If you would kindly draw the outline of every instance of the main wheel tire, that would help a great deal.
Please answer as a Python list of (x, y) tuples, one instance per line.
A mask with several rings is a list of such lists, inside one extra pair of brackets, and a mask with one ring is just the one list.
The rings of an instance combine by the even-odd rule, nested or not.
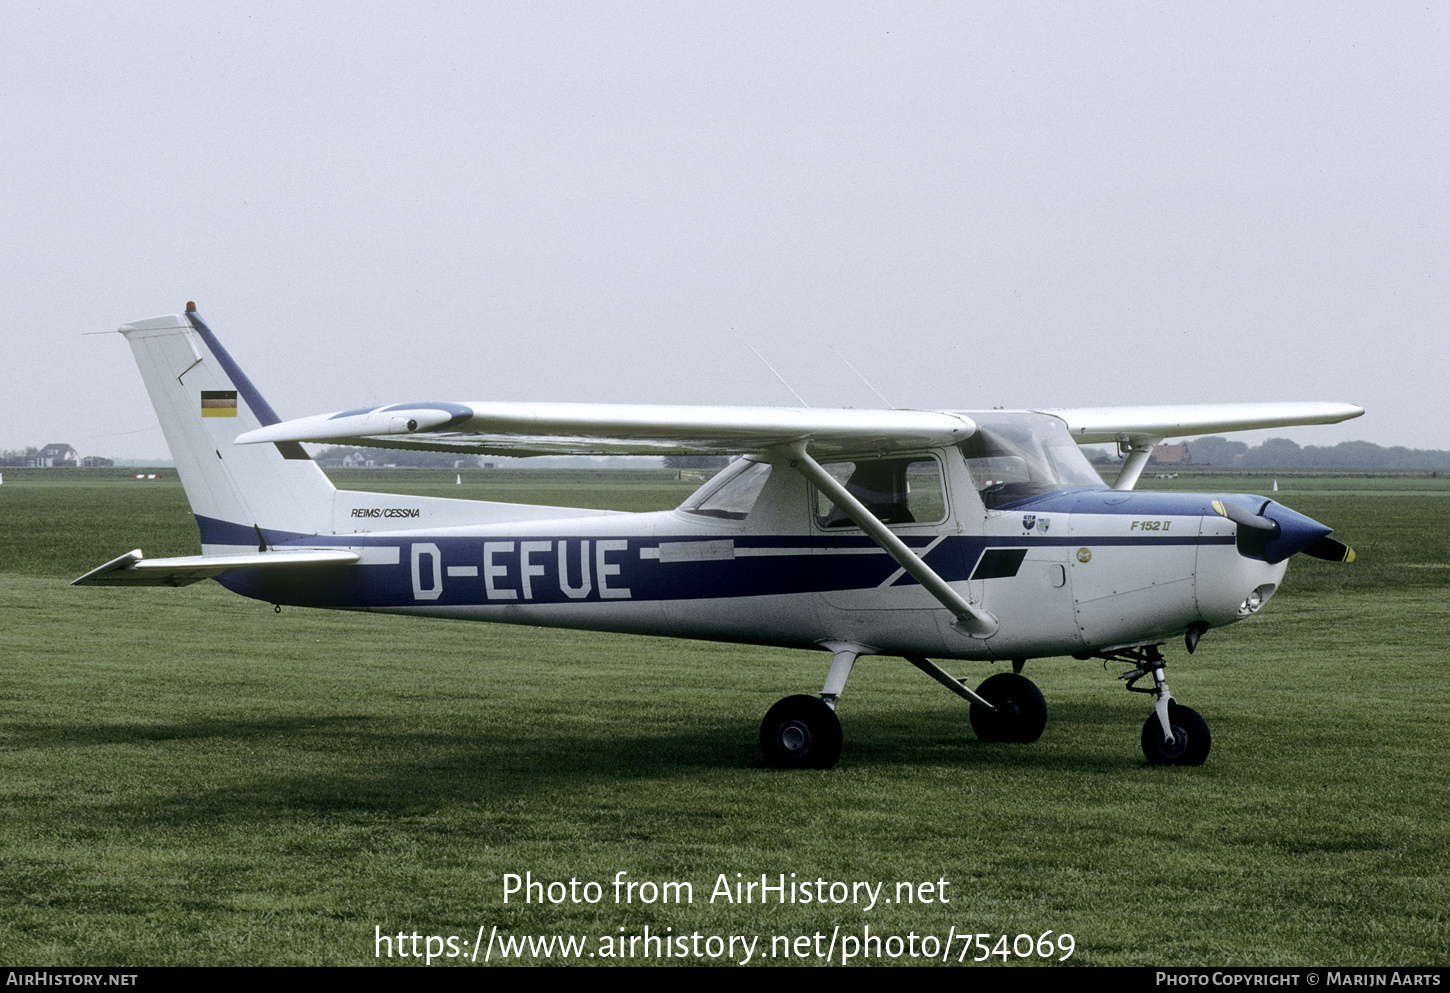
[(760, 735), (761, 748), (768, 765), (779, 768), (805, 768), (824, 769), (833, 767), (839, 758), (843, 738), (840, 722), (833, 710), (817, 696), (795, 695), (781, 700), (770, 709), (761, 724)]
[(1031, 680), (1015, 673), (998, 673), (985, 680), (977, 689), (976, 693), (997, 708), (992, 710), (973, 704), (970, 711), (971, 725), (980, 740), (990, 742), (1035, 742), (1043, 732), (1046, 722), (1046, 704), (1041, 692)]
[(1199, 766), (1205, 762), (1211, 747), (1211, 736), (1207, 724), (1196, 711), (1170, 701), (1168, 708), (1169, 721), (1175, 740), (1170, 744), (1164, 740), (1161, 725), (1156, 713), (1152, 714), (1145, 723), (1142, 734), (1142, 749), (1149, 763), (1155, 765)]

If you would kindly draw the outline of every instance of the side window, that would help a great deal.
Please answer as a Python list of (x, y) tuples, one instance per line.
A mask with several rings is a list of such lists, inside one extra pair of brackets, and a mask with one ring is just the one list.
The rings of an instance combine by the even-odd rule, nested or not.
[[(836, 479), (871, 512), (887, 525), (928, 524), (943, 521), (946, 515), (946, 500), (940, 464), (933, 458), (916, 456), (891, 459), (858, 460), (823, 464), (823, 468)], [(824, 494), (816, 490), (814, 512), (817, 526), (828, 529), (856, 527), (849, 517)]]
[(679, 509), (686, 512), (731, 520), (743, 520), (750, 514), (770, 474), (771, 466), (767, 463), (740, 460), (723, 471), (683, 503)]

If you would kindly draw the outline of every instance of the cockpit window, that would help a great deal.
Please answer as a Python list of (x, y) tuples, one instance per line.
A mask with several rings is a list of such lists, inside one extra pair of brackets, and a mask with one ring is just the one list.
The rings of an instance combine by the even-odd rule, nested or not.
[[(946, 517), (946, 502), (940, 464), (933, 458), (918, 456), (897, 458), (861, 460), (823, 464), (823, 468), (835, 478), (875, 516), (887, 525), (937, 523)], [(820, 528), (856, 527), (848, 515), (824, 494), (816, 490), (814, 515)]]
[(1060, 421), (1048, 415), (1016, 413), (998, 415), (974, 412), (972, 416), (979, 426), (979, 432), (960, 447), (975, 485), (987, 509), (1003, 508), (1017, 502), (1049, 492), (1078, 487), (1107, 488)]
[(678, 509), (685, 512), (731, 520), (744, 520), (752, 510), (770, 474), (771, 466), (767, 463), (738, 459), (692, 495)]

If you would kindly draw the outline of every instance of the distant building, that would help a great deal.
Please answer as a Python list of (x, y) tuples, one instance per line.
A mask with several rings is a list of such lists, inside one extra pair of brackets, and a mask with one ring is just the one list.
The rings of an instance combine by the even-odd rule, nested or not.
[(374, 466), (375, 462), (367, 457), (361, 449), (346, 450), (341, 448), (330, 448), (318, 454), (314, 459), (318, 465), (324, 468), (361, 468)]
[(1166, 444), (1160, 444), (1153, 449), (1150, 457), (1150, 461), (1157, 464), (1178, 465), (1191, 464), (1192, 460), (1187, 444), (1170, 445)]
[(54, 443), (46, 446), (27, 460), (27, 464), (36, 467), (77, 467), (79, 458), (78, 453), (68, 444)]

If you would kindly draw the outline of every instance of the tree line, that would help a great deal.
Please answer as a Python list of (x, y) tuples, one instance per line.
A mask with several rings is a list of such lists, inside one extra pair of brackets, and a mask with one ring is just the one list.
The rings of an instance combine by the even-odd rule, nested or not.
[(1385, 447), (1362, 441), (1343, 442), (1333, 446), (1301, 446), (1290, 439), (1272, 438), (1257, 446), (1216, 436), (1186, 442), (1193, 465), (1238, 466), (1253, 468), (1365, 468), (1395, 470), (1450, 470), (1450, 451), (1412, 449), (1401, 446)]

